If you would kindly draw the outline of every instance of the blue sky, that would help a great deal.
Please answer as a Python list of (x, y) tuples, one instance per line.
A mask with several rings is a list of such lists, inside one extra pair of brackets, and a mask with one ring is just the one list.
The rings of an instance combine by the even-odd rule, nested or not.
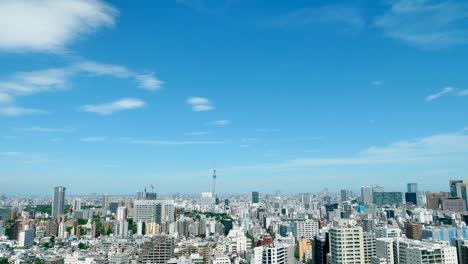
[(132, 193), (154, 183), (160, 193), (194, 193), (211, 190), (211, 168), (215, 162), (219, 172), (218, 190), (223, 193), (247, 192), (251, 190), (297, 192), (348, 189), (358, 190), (363, 184), (382, 184), (389, 190), (404, 190), (407, 182), (418, 182), (423, 190), (447, 190), (449, 178), (468, 178), (468, 80), (466, 76), (468, 49), (468, 4), (457, 1), (410, 0), (404, 1), (361, 1), (187, 0), (141, 1), (96, 1), (11, 0), (0, 2), (0, 180), (1, 192), (9, 194), (47, 194), (54, 185), (66, 185), (71, 193)]

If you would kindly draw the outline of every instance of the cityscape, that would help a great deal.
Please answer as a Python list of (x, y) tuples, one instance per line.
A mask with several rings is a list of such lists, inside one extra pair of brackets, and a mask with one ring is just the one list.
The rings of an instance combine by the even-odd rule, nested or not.
[(0, 264), (468, 264), (468, 0), (23, 0), (0, 0)]
[(118, 263), (169, 263), (173, 264), (198, 263), (226, 264), (231, 263), (282, 263), (286, 264), (301, 263), (367, 263), (371, 264), (396, 263), (466, 263), (468, 259), (468, 192), (468, 180), (450, 180), (446, 189), (440, 192), (419, 191), (418, 183), (408, 183), (406, 192), (385, 191), (384, 186), (372, 185), (362, 186), (359, 194), (345, 188), (338, 193), (321, 192), (317, 193), (283, 194), (279, 192), (272, 194), (264, 194), (257, 191), (239, 195), (216, 194), (216, 169), (213, 174), (212, 191), (194, 195), (182, 195), (160, 196), (151, 185), (131, 196), (104, 195), (68, 196), (66, 186), (55, 186), (49, 197), (2, 197), (0, 205), (0, 257), (1, 263)]

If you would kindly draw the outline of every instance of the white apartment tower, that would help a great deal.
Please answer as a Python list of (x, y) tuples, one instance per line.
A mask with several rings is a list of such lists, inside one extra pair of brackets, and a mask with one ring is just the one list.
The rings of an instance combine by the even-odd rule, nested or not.
[(340, 221), (334, 223), (334, 227), (330, 228), (330, 242), (331, 264), (364, 264), (364, 247), (363, 234), (362, 227), (353, 225), (346, 221)]

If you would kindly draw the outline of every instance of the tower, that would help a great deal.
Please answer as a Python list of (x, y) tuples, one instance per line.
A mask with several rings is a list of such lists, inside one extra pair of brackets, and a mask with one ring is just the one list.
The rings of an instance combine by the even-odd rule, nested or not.
[(213, 188), (212, 195), (213, 193), (213, 198), (216, 199), (216, 180), (217, 176), (216, 173), (216, 169), (214, 169), (213, 172)]
[(54, 194), (52, 208), (52, 218), (57, 218), (64, 213), (65, 199), (65, 192), (66, 188), (62, 186), (58, 186), (54, 188)]

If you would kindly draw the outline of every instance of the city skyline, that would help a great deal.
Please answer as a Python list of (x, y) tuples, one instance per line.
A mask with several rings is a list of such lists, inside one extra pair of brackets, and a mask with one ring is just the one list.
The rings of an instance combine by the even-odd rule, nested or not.
[(405, 191), (407, 183), (417, 182), (420, 191), (448, 190), (448, 179), (468, 179), (468, 82), (464, 73), (468, 52), (466, 23), (468, 4), (444, 1), (439, 5), (431, 1), (359, 1), (355, 3), (308, 1), (209, 1), (143, 1), (137, 5), (114, 1), (42, 1), (49, 9), (48, 14), (37, 2), (25, 0), (0, 2), (0, 160), (0, 185), (9, 187), (1, 192), (7, 194), (50, 194), (51, 187), (63, 185), (70, 194), (105, 193), (131, 193), (153, 184), (160, 193), (200, 193), (212, 190), (212, 174), (214, 161), (217, 169), (216, 193), (270, 192), (280, 190), (286, 193), (315, 192), (326, 188), (335, 193), (345, 188), (358, 192), (362, 185), (384, 185), (388, 191)]

